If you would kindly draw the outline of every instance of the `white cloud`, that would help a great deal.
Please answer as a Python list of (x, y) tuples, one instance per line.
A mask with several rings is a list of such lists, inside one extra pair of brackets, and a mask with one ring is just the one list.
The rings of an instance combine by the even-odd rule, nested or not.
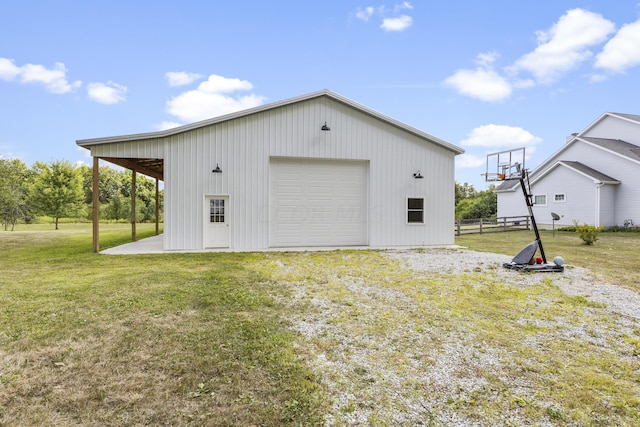
[(167, 79), (169, 86), (173, 87), (187, 85), (203, 77), (202, 75), (196, 73), (178, 72), (167, 72), (164, 77)]
[(455, 157), (455, 167), (459, 169), (466, 168), (475, 168), (480, 167), (486, 165), (486, 157), (482, 157), (474, 154), (465, 153)]
[(375, 9), (371, 6), (366, 7), (366, 8), (357, 10), (355, 16), (359, 19), (364, 21), (368, 21), (371, 16), (373, 16)]
[(127, 87), (124, 86), (111, 81), (104, 83), (96, 82), (87, 84), (87, 90), (89, 98), (97, 102), (104, 104), (116, 104), (125, 101), (126, 99), (125, 95), (127, 91)]
[(168, 101), (166, 108), (169, 113), (186, 122), (194, 122), (262, 105), (266, 98), (255, 94), (250, 94), (242, 96), (230, 96), (237, 91), (249, 91), (253, 89), (253, 85), (248, 81), (235, 78), (228, 78), (217, 75), (210, 75), (208, 79), (200, 84), (197, 89), (184, 92)]
[(241, 91), (245, 91), (253, 89), (253, 85), (248, 81), (235, 78), (228, 78), (213, 74), (212, 73), (206, 81), (200, 84), (198, 89), (206, 92), (223, 93), (230, 93), (241, 90)]
[(640, 64), (640, 19), (636, 22), (623, 26), (614, 37), (610, 39), (596, 58), (595, 67), (618, 73), (623, 73), (629, 68), (633, 67)]
[(406, 9), (411, 10), (413, 9), (413, 7), (410, 2), (407, 1), (403, 2), (403, 3), (395, 5), (394, 8), (395, 13), (399, 13), (401, 11)]
[(455, 89), (461, 94), (465, 95), (485, 101), (493, 102), (505, 100), (511, 95), (512, 91), (511, 85), (501, 76), (492, 70), (475, 69), (477, 70), (459, 70), (445, 80), (445, 84)]
[(175, 122), (168, 121), (164, 121), (155, 127), (160, 131), (165, 130), (171, 129), (177, 127), (182, 126), (182, 124)]
[(380, 26), (383, 30), (388, 31), (402, 31), (406, 29), (412, 25), (412, 17), (405, 15), (401, 15), (403, 16), (392, 18), (385, 18)]
[[(594, 56), (590, 49), (606, 41), (609, 35), (615, 31), (615, 25), (599, 14), (578, 8), (566, 11), (549, 30), (536, 32), (538, 44), (535, 50), (522, 56), (500, 72), (494, 70), (493, 65), (498, 55), (492, 52), (479, 54), (476, 59), (478, 65), (477, 69), (464, 69), (456, 71), (453, 75), (445, 79), (444, 83), (463, 95), (490, 102), (502, 101), (509, 98), (515, 89), (531, 88), (536, 85), (553, 83)], [(640, 63), (640, 50), (634, 47), (640, 43), (640, 23), (636, 29), (633, 23), (629, 29), (620, 32), (605, 46), (605, 50), (598, 57), (597, 67), (619, 71)], [(602, 80), (606, 77), (601, 74), (591, 76), (591, 82)], [(619, 44), (614, 42), (619, 36)]]
[(468, 134), (466, 139), (461, 141), (461, 145), (466, 146), (494, 148), (505, 148), (532, 147), (542, 141), (542, 139), (533, 135), (529, 132), (519, 127), (503, 125), (488, 124), (475, 128)]
[(598, 14), (581, 9), (573, 9), (568, 11), (547, 31), (541, 31), (537, 32), (539, 46), (535, 50), (519, 58), (508, 70), (514, 74), (523, 71), (533, 74), (538, 83), (548, 84), (552, 83), (568, 72), (575, 68), (582, 62), (592, 57), (592, 53), (589, 48), (605, 41), (610, 33), (615, 30), (615, 25)]
[(82, 83), (79, 80), (71, 83), (67, 80), (67, 70), (64, 64), (59, 62), (54, 64), (53, 68), (47, 68), (43, 65), (31, 64), (26, 64), (22, 66), (16, 66), (13, 60), (5, 58), (0, 58), (0, 79), (8, 81), (12, 81), (16, 79), (21, 83), (29, 83), (42, 84), (49, 93), (62, 94), (70, 92), (80, 87)]
[(367, 22), (374, 16), (382, 17), (382, 22), (380, 26), (384, 31), (393, 32), (402, 31), (408, 28), (412, 25), (413, 21), (412, 17), (406, 14), (398, 15), (402, 12), (413, 9), (412, 3), (405, 1), (403, 3), (397, 4), (391, 9), (383, 5), (376, 8), (372, 6), (368, 6), (364, 8), (358, 8), (355, 13), (356, 18), (365, 22)]
[(15, 65), (12, 60), (4, 58), (0, 58), (0, 79), (7, 81), (10, 81), (20, 74), (20, 68)]

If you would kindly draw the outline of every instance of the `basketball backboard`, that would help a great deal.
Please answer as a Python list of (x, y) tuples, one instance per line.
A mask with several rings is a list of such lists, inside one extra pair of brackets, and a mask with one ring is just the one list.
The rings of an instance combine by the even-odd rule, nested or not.
[(525, 147), (488, 154), (487, 155), (486, 168), (484, 176), (486, 182), (503, 181), (509, 179), (516, 179), (521, 177), (525, 167)]

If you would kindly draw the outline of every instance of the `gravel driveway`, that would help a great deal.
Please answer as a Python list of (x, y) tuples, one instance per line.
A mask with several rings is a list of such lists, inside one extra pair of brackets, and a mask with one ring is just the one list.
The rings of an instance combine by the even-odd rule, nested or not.
[[(624, 345), (618, 333), (637, 334), (640, 329), (640, 295), (631, 291), (596, 281), (588, 270), (568, 265), (563, 273), (523, 273), (503, 268), (502, 263), (510, 261), (511, 257), (456, 248), (435, 249), (389, 250), (378, 253), (396, 269), (391, 275), (384, 267), (364, 266), (360, 269), (358, 256), (345, 252), (335, 269), (311, 260), (277, 261), (282, 284), (289, 284), (291, 295), (285, 303), (291, 305), (291, 326), (304, 337), (305, 343), (299, 348), (333, 400), (326, 426), (389, 425), (474, 426), (515, 425), (584, 425), (579, 422), (573, 423), (553, 399), (540, 393), (536, 376), (527, 372), (515, 375), (522, 362), (508, 349), (490, 344), (472, 330), (446, 321), (447, 311), (430, 309), (439, 299), (437, 284), (468, 277), (483, 283), (464, 286), (491, 286), (495, 283), (518, 290), (530, 289), (538, 283), (567, 295), (583, 297), (586, 302), (585, 319), (608, 319), (609, 312), (614, 320), (582, 322), (568, 316), (514, 320), (554, 331), (520, 344), (535, 351), (559, 338), (592, 345), (605, 354), (620, 353)], [(513, 410), (502, 413), (485, 413), (487, 405), (474, 409), (479, 399), (522, 403)], [(409, 285), (415, 280), (437, 283), (432, 288)], [(542, 295), (536, 304), (554, 304)], [(629, 363), (640, 364), (638, 355)], [(531, 408), (544, 411), (538, 416)], [(526, 363), (539, 364), (537, 359)]]
[[(624, 288), (597, 281), (587, 269), (569, 266), (561, 273), (515, 274), (512, 270), (501, 268), (489, 270), (502, 281), (517, 286), (531, 285), (551, 276), (555, 282), (566, 294), (584, 296), (590, 300), (604, 304), (611, 310), (640, 320), (640, 294)], [(451, 273), (455, 274), (500, 265), (505, 262), (510, 262), (512, 258), (504, 255), (460, 249), (433, 249), (425, 252), (407, 251), (391, 251), (386, 254), (404, 263), (410, 268), (418, 272)]]

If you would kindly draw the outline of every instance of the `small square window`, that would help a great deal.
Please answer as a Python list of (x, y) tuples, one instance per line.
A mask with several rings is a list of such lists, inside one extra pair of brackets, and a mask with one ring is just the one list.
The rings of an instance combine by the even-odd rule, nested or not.
[(225, 207), (223, 199), (211, 199), (210, 202), (210, 223), (225, 223)]
[(566, 201), (565, 194), (555, 194), (554, 197), (554, 201), (557, 202), (564, 202)]
[(424, 223), (424, 198), (408, 198), (407, 205), (407, 223)]
[(546, 195), (534, 195), (533, 200), (534, 205), (541, 205), (543, 206), (547, 204), (546, 197)]

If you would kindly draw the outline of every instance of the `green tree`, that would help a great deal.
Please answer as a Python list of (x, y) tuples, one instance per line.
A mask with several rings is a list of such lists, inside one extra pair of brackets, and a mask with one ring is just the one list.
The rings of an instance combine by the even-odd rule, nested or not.
[[(99, 190), (98, 198), (100, 204), (108, 204), (117, 194), (126, 195), (126, 191), (124, 190), (126, 173), (124, 171), (120, 171), (113, 169), (106, 165), (99, 167), (99, 180), (98, 184)], [(83, 180), (84, 197), (86, 205), (92, 205), (93, 185), (93, 168), (86, 165), (79, 167)]]
[(455, 205), (457, 206), (462, 200), (474, 198), (477, 193), (473, 185), (465, 182), (464, 184), (455, 183)]
[(10, 225), (12, 232), (17, 222), (25, 218), (28, 212), (28, 187), (29, 171), (26, 165), (21, 161), (17, 159), (0, 159), (0, 219), (6, 231)]
[(65, 160), (57, 160), (48, 164), (40, 161), (36, 162), (33, 167), (34, 179), (31, 189), (31, 199), (38, 212), (53, 217), (55, 222), (55, 230), (59, 229), (59, 219), (63, 217), (76, 217), (85, 211), (82, 171)]
[(466, 219), (487, 218), (495, 216), (497, 212), (497, 196), (494, 191), (495, 186), (491, 185), (487, 190), (473, 193), (471, 197), (462, 198), (456, 205), (455, 212), (456, 219)]

